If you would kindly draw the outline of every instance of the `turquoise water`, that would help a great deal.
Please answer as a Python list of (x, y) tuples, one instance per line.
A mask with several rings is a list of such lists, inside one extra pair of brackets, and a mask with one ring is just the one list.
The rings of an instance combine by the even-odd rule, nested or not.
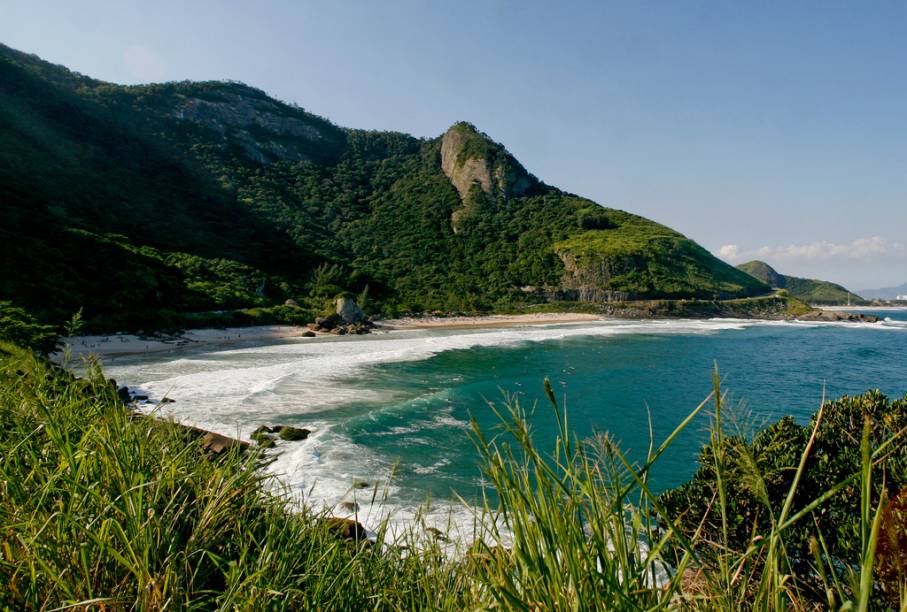
[[(440, 502), (453, 499), (453, 491), (472, 499), (479, 491), (480, 473), (467, 425), (471, 417), (489, 432), (497, 421), (486, 401), (500, 401), (503, 392), (514, 393), (525, 407), (539, 403), (531, 422), (543, 446), (554, 439), (554, 423), (542, 392), (542, 380), (548, 376), (559, 398), (566, 398), (572, 426), (580, 437), (607, 429), (633, 457), (640, 458), (648, 444), (648, 415), (658, 444), (711, 391), (713, 366), (717, 363), (740, 428), (750, 429), (789, 413), (804, 423), (817, 408), (824, 394), (831, 397), (877, 388), (894, 397), (907, 394), (907, 311), (877, 312), (890, 320), (878, 325), (758, 323), (735, 321), (610, 322), (500, 330), (439, 330), (392, 333), (354, 339), (296, 340), (267, 346), (201, 350), (113, 361), (108, 373), (157, 397), (165, 393), (178, 401), (165, 407), (173, 417), (231, 434), (245, 435), (260, 423), (298, 423), (317, 430), (312, 439), (284, 448), (273, 468), (292, 486), (329, 505), (351, 497), (353, 480), (385, 483), (389, 495), (384, 503), (406, 514), (427, 497)], [(705, 415), (680, 437), (652, 475), (655, 488), (664, 489), (682, 483), (694, 472), (696, 453), (707, 436)]]

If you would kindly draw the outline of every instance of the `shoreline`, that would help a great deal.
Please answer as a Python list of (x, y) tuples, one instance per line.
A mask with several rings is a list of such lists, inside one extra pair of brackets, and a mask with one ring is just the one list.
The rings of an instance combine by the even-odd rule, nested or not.
[[(226, 347), (274, 340), (307, 339), (303, 334), (309, 328), (293, 325), (263, 325), (243, 327), (189, 329), (180, 334), (145, 336), (121, 333), (67, 337), (61, 338), (63, 349), (52, 354), (51, 359), (60, 363), (67, 348), (71, 358), (81, 358), (92, 354), (101, 358), (170, 352), (189, 347), (217, 346)], [(486, 329), (591, 322), (612, 319), (622, 319), (633, 320), (646, 317), (630, 317), (615, 315), (568, 312), (546, 312), (507, 315), (441, 316), (417, 316), (375, 321), (374, 331), (378, 333), (439, 329)], [(898, 307), (826, 307), (817, 307), (817, 311), (845, 311), (898, 309)], [(318, 332), (315, 337), (331, 336), (327, 333)], [(709, 319), (714, 317), (677, 317)]]
[[(271, 340), (305, 339), (302, 334), (309, 330), (305, 327), (289, 325), (267, 325), (246, 327), (190, 329), (178, 335), (142, 336), (120, 333), (101, 335), (88, 335), (61, 338), (63, 349), (52, 354), (52, 360), (61, 362), (65, 350), (70, 349), (70, 358), (81, 358), (92, 354), (102, 358), (170, 352), (188, 347), (219, 346), (225, 347)], [(409, 317), (376, 321), (375, 332), (386, 332), (425, 329), (474, 329), (584, 322), (602, 320), (600, 315), (578, 313), (530, 313), (532, 314), (440, 317)], [(316, 337), (331, 337), (330, 333), (318, 333)]]
[(376, 329), (382, 330), (395, 331), (419, 329), (458, 329), (510, 327), (525, 325), (539, 325), (596, 321), (615, 317), (606, 317), (601, 315), (588, 313), (555, 313), (535, 313), (508, 315), (486, 315), (437, 317), (433, 316), (415, 317), (406, 317), (376, 321)]
[(71, 358), (78, 358), (89, 355), (95, 355), (99, 357), (110, 357), (168, 352), (191, 346), (199, 346), (214, 345), (227, 346), (250, 342), (259, 342), (265, 340), (279, 340), (300, 337), (305, 328), (291, 325), (269, 325), (263, 326), (223, 328), (208, 328), (188, 330), (178, 335), (142, 336), (120, 333), (115, 334), (78, 336), (61, 338), (63, 349), (50, 355), (54, 361), (60, 362), (64, 350), (70, 349)]

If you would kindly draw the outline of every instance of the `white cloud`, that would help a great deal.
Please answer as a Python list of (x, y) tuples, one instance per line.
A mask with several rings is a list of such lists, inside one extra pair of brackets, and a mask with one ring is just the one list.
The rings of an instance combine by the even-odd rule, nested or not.
[(719, 248), (718, 253), (720, 257), (732, 263), (756, 259), (795, 261), (829, 261), (838, 260), (865, 261), (886, 258), (907, 258), (907, 247), (903, 242), (892, 241), (882, 237), (859, 238), (849, 243), (842, 244), (823, 241), (804, 244), (792, 244), (784, 246), (763, 246), (753, 250), (742, 250), (736, 245), (725, 245)]
[(165, 70), (163, 62), (155, 52), (147, 47), (139, 45), (132, 45), (125, 50), (123, 54), (123, 60), (127, 68), (138, 81), (145, 82), (159, 82), (165, 79)]
[(734, 244), (727, 244), (729, 245), (724, 245), (719, 248), (718, 253), (719, 257), (728, 261), (735, 262), (740, 260), (739, 255), (739, 249), (738, 245)]

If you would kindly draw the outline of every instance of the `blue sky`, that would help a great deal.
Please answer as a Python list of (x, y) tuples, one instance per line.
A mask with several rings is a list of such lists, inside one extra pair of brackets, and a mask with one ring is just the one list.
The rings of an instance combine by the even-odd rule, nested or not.
[(350, 127), (399, 130), (427, 137), (438, 135), (457, 120), (469, 120), (510, 149), (533, 172), (551, 185), (669, 224), (734, 263), (760, 256), (784, 273), (825, 278), (859, 289), (907, 282), (907, 2), (469, 2), (212, 2), (73, 2), (4, 0), (0, 12), (0, 42), (98, 78), (123, 83), (187, 79), (236, 79)]

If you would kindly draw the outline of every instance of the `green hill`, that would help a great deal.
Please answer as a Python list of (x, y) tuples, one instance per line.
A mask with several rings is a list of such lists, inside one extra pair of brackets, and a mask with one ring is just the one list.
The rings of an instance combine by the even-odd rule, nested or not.
[(738, 266), (739, 269), (749, 274), (774, 288), (787, 290), (790, 295), (811, 304), (837, 305), (851, 303), (856, 304), (865, 303), (864, 299), (858, 295), (837, 284), (826, 281), (789, 276), (780, 274), (766, 263), (758, 260), (745, 263)]
[[(764, 294), (769, 287), (724, 263), (681, 234), (646, 219), (556, 189), (533, 177), (506, 149), (468, 123), (458, 123), (437, 139), (419, 139), (400, 133), (347, 129), (236, 82), (189, 82), (123, 86), (97, 81), (0, 45), (0, 257), (0, 297), (30, 309), (44, 322), (60, 322), (80, 308), (94, 329), (138, 329), (226, 320), (235, 309), (268, 308), (267, 316), (287, 317), (319, 311), (338, 292), (367, 295), (370, 309), (387, 314), (432, 310), (489, 311), (516, 308), (540, 301), (681, 298), (733, 298)], [(274, 308), (290, 297), (302, 305), (300, 312)]]

